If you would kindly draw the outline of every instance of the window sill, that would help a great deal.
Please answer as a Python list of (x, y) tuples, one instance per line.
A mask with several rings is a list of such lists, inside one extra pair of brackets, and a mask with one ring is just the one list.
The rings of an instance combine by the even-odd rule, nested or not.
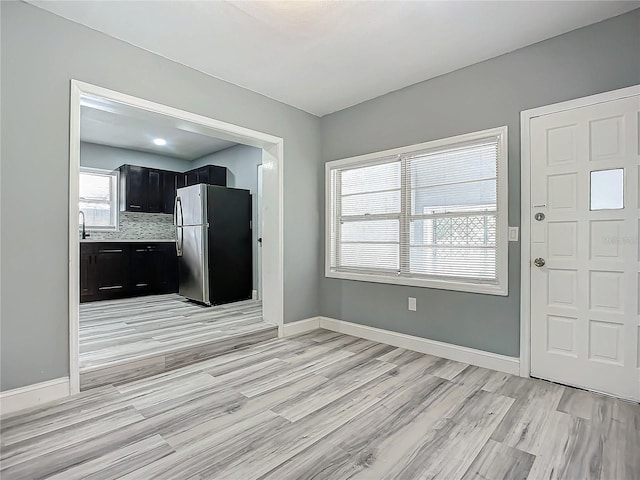
[(392, 277), (346, 272), (336, 272), (327, 269), (325, 272), (325, 277), (330, 278), (387, 284), (427, 288), (483, 294), (499, 296), (508, 296), (508, 288), (506, 285), (484, 284), (469, 283), (434, 279), (418, 279), (402, 277)]

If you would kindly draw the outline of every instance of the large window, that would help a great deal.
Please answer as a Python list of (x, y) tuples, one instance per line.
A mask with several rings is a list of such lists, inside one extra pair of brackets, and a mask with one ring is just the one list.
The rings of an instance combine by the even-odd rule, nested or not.
[(105, 230), (116, 230), (118, 222), (118, 204), (117, 191), (118, 181), (117, 172), (85, 168), (81, 168), (80, 172), (79, 193), (79, 209), (84, 213), (86, 228), (94, 230), (98, 229)]
[(328, 277), (428, 287), (503, 295), (507, 294), (507, 136), (506, 127), (494, 129), (383, 152), (330, 162), (326, 166), (327, 202), (327, 248), (326, 273)]

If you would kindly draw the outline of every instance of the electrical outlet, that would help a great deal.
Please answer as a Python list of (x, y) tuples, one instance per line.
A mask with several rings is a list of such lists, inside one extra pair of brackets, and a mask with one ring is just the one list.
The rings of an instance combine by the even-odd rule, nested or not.
[(416, 311), (417, 309), (417, 303), (416, 298), (412, 297), (408, 297), (408, 310), (411, 311)]

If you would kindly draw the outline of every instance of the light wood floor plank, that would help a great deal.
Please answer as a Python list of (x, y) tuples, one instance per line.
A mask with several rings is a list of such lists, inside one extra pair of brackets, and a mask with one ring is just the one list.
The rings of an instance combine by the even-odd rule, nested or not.
[(272, 339), (277, 336), (277, 327), (262, 321), (262, 302), (253, 300), (211, 307), (207, 307), (190, 302), (176, 294), (171, 294), (87, 303), (80, 305), (80, 343), (79, 347), (80, 383), (83, 390), (110, 384), (117, 384), (147, 377), (214, 357), (224, 352)]
[[(317, 331), (287, 339), (269, 339), (130, 383), (104, 386), (28, 411), (15, 413), (0, 419), (0, 475), (3, 480), (46, 478), (65, 479), (216, 479), (243, 480), (261, 479), (438, 479), (449, 480), (574, 479), (621, 480), (640, 478), (640, 405), (537, 380), (525, 379), (336, 333)], [(141, 309), (135, 323), (159, 326), (166, 333), (178, 331), (141, 313), (145, 306), (164, 307), (177, 300), (169, 295), (137, 302), (109, 301), (105, 306), (120, 316), (127, 305)], [(123, 334), (122, 319), (111, 322), (115, 336)], [(97, 341), (110, 333), (103, 324), (93, 338)], [(88, 312), (103, 315), (94, 305)], [(216, 321), (227, 322), (221, 314)]]
[(489, 440), (475, 459), (465, 474), (462, 480), (484, 480), (488, 479), (497, 480), (525, 480), (528, 476), (535, 457), (532, 455), (491, 440)]

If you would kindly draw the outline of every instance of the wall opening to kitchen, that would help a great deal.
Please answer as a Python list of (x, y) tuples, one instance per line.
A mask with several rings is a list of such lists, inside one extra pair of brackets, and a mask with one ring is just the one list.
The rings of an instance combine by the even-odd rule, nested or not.
[[(277, 337), (282, 325), (281, 272), (281, 229), (275, 228), (282, 219), (280, 195), (282, 150), (280, 139), (74, 81), (75, 93), (72, 97), (70, 204), (70, 301), (70, 355), (72, 392), (137, 379), (205, 360), (243, 345)], [(270, 248), (275, 256), (264, 269), (262, 248)]]

